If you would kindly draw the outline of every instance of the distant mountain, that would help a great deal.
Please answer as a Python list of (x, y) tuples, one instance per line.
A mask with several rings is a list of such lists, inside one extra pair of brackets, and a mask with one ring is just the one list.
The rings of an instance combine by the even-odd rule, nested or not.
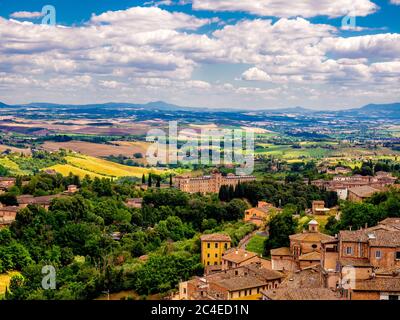
[(390, 104), (370, 104), (357, 109), (345, 110), (341, 112), (346, 114), (359, 117), (374, 118), (393, 118), (400, 119), (400, 103), (392, 103)]

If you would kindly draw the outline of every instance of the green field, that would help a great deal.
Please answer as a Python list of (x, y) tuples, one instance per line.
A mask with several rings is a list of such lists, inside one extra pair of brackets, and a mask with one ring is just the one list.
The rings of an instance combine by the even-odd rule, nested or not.
[(259, 235), (254, 235), (249, 242), (246, 247), (246, 250), (262, 255), (264, 251), (264, 243), (267, 238)]

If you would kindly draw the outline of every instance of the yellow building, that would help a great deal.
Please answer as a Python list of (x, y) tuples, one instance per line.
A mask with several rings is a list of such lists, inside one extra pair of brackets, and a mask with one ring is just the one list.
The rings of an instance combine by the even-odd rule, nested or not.
[(200, 237), (201, 243), (201, 260), (204, 266), (218, 266), (222, 265), (222, 259), (223, 253), (231, 247), (231, 239), (228, 235), (220, 234), (211, 234), (207, 235), (204, 235)]

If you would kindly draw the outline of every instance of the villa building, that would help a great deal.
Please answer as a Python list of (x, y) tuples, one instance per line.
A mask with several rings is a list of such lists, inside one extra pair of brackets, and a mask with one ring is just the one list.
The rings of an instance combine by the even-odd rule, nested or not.
[(204, 194), (209, 193), (218, 193), (223, 185), (236, 187), (240, 183), (245, 183), (255, 181), (257, 177), (251, 176), (238, 176), (231, 174), (224, 176), (220, 173), (213, 173), (213, 175), (194, 178), (188, 177), (174, 177), (174, 186), (184, 192), (191, 193), (200, 193)]
[(260, 227), (265, 224), (266, 221), (273, 212), (281, 211), (281, 209), (277, 208), (273, 205), (269, 203), (261, 201), (259, 201), (257, 207), (249, 209), (245, 211), (244, 222), (250, 222)]

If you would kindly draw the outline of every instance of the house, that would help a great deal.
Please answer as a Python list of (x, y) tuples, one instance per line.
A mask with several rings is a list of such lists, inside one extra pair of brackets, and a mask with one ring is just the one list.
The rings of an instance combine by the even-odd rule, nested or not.
[(274, 211), (278, 211), (282, 210), (275, 207), (275, 206), (269, 203), (261, 201), (259, 201), (257, 206), (256, 208), (252, 208), (245, 211), (244, 221), (246, 222), (250, 222), (260, 227), (265, 224), (266, 221), (269, 217)]
[(76, 191), (77, 193), (79, 189), (78, 188), (76, 185), (68, 185), (67, 189), (67, 193), (72, 194), (76, 193)]
[(330, 209), (329, 208), (325, 208), (325, 201), (321, 201), (323, 200), (319, 201), (313, 201), (312, 204), (312, 214), (315, 215), (325, 215), (329, 213), (330, 211)]
[(16, 178), (8, 177), (0, 177), (0, 190), (2, 191), (6, 191), (10, 188), (14, 186), (15, 186), (16, 180)]
[(0, 228), (10, 224), (14, 221), (15, 221), (16, 215), (19, 208), (15, 206), (7, 206), (3, 207), (4, 206), (0, 207)]
[(222, 260), (222, 270), (227, 270), (231, 269), (254, 263), (260, 263), (264, 268), (271, 269), (271, 265), (269, 260), (261, 259), (256, 253), (250, 252), (246, 250), (237, 248), (231, 248), (223, 253)]
[(279, 272), (263, 268), (258, 262), (250, 264), (201, 277), (197, 277), (191, 280), (179, 283), (179, 300), (257, 300), (261, 298), (261, 291), (269, 289), (276, 288), (282, 280), (284, 276)]
[(201, 261), (203, 265), (207, 268), (209, 266), (217, 266), (222, 267), (222, 259), (223, 253), (227, 250), (231, 248), (231, 239), (228, 235), (222, 234), (209, 234), (207, 235), (202, 235), (200, 239), (201, 243)]
[(141, 209), (142, 207), (143, 202), (143, 198), (130, 198), (125, 201), (126, 206), (131, 207), (129, 208), (134, 208)]
[(319, 225), (317, 221), (313, 220), (308, 223), (308, 230), (301, 233), (289, 236), (290, 242), (290, 248), (285, 247), (271, 250), (272, 269), (282, 271), (292, 271), (299, 270), (320, 264), (321, 242), (334, 239), (333, 237), (319, 232)]
[(348, 200), (354, 202), (361, 202), (368, 198), (369, 198), (374, 194), (381, 191), (378, 189), (367, 185), (365, 186), (361, 186), (348, 189)]
[(332, 290), (324, 287), (321, 282), (320, 275), (320, 271), (318, 267), (310, 267), (303, 270), (299, 270), (295, 272), (290, 272), (284, 280), (275, 288), (267, 290), (261, 292), (262, 296), (262, 300), (339, 300), (339, 295)]
[[(386, 299), (385, 297), (397, 295), (396, 291), (387, 290), (387, 283), (393, 283), (394, 287), (400, 276), (400, 219), (395, 218), (391, 218), (383, 221), (376, 226), (358, 230), (346, 230), (340, 231), (336, 239), (328, 242), (324, 242), (322, 246), (321, 261), (322, 277), (326, 287), (331, 288), (338, 288), (347, 299), (363, 299), (367, 298), (380, 299)], [(384, 278), (393, 280), (377, 280)], [(398, 294), (400, 297), (400, 290)]]
[(55, 199), (63, 196), (62, 194), (58, 194), (56, 195), (49, 195), (45, 196), (35, 197), (32, 195), (22, 195), (17, 197), (17, 201), (19, 205), (20, 208), (24, 208), (28, 206), (29, 205), (37, 205), (42, 207), (47, 210), (48, 210), (53, 199)]

